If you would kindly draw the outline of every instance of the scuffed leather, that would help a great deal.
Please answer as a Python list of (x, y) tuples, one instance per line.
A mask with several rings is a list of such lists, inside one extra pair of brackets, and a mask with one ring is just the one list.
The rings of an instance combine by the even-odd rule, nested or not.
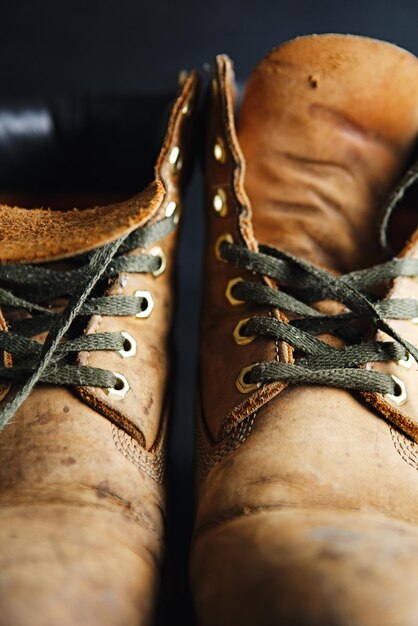
[[(0, 436), (0, 626), (37, 626), (87, 624), (101, 626), (126, 626), (151, 624), (162, 554), (165, 517), (165, 496), (164, 473), (167, 424), (169, 415), (168, 336), (171, 325), (174, 293), (173, 268), (176, 232), (159, 243), (166, 251), (168, 271), (159, 277), (129, 276), (125, 284), (127, 291), (150, 288), (156, 307), (148, 320), (104, 317), (100, 330), (124, 330), (127, 324), (138, 345), (138, 356), (124, 360), (115, 354), (115, 370), (124, 372), (132, 387), (132, 396), (125, 408), (119, 403), (118, 411), (124, 420), (136, 420), (144, 435), (136, 439), (123, 429), (123, 419), (110, 419), (92, 394), (82, 399), (72, 390), (40, 384), (19, 410)], [(108, 232), (115, 212), (115, 227), (122, 223), (124, 228), (163, 217), (168, 202), (180, 196), (187, 175), (190, 133), (197, 86), (196, 74), (192, 73), (185, 81), (174, 104), (157, 165), (153, 195), (141, 196), (150, 199), (143, 212), (137, 210), (138, 200), (120, 205), (110, 211), (106, 225), (96, 223), (93, 232), (83, 234), (98, 241), (97, 232)], [(179, 140), (185, 167), (177, 174), (167, 167), (172, 142)], [(114, 363), (107, 353), (99, 353), (89, 363), (107, 368)], [(71, 245), (71, 236), (65, 232), (66, 241)], [(171, 174), (168, 181), (164, 169)]]
[[(204, 280), (203, 309), (206, 313), (202, 318), (201, 347), (204, 357), (201, 361), (201, 375), (203, 383), (200, 388), (202, 405), (206, 424), (211, 437), (216, 441), (223, 437), (245, 417), (271, 398), (276, 393), (283, 388), (283, 384), (273, 383), (246, 397), (235, 388), (235, 381), (243, 367), (253, 362), (274, 359), (278, 354), (284, 359), (289, 358), (288, 350), (282, 345), (261, 338), (245, 347), (236, 345), (233, 338), (234, 328), (241, 319), (257, 313), (265, 314), (266, 310), (261, 307), (231, 306), (225, 295), (226, 288), (230, 280), (238, 277), (253, 279), (250, 272), (239, 271), (231, 265), (220, 261), (215, 255), (215, 246), (219, 235), (230, 234), (234, 240), (256, 251), (257, 247), (252, 228), (250, 203), (243, 186), (245, 163), (237, 140), (234, 126), (233, 71), (229, 59), (221, 55), (216, 58), (215, 76), (212, 85), (211, 109), (208, 124), (208, 132), (205, 158), (207, 218), (207, 251)], [(226, 216), (221, 216), (213, 210), (213, 197), (219, 188), (225, 192), (228, 209)], [(213, 156), (214, 143), (220, 138), (225, 147), (225, 163), (218, 163)]]
[[(169, 344), (170, 321), (174, 311), (174, 299), (173, 292), (174, 276), (173, 260), (164, 273), (156, 277), (149, 274), (121, 274), (116, 282), (110, 285), (107, 294), (112, 295), (132, 295), (138, 290), (149, 291), (154, 301), (154, 308), (149, 318), (144, 319), (130, 318), (95, 317), (89, 324), (87, 333), (127, 331), (137, 342), (137, 356), (133, 359), (123, 359), (116, 353), (109, 354), (98, 351), (80, 354), (80, 363), (100, 367), (104, 359), (108, 368), (126, 376), (132, 388), (123, 402), (112, 400), (101, 388), (79, 388), (78, 392), (85, 401), (105, 415), (132, 436), (147, 450), (151, 450), (158, 437), (161, 415), (167, 402), (167, 385), (170, 365)], [(190, 115), (184, 113), (187, 104), (191, 112), (195, 102), (195, 80), (193, 76), (184, 86), (182, 93), (175, 104), (168, 125), (165, 140), (155, 167), (155, 177), (164, 185), (165, 199), (151, 217), (150, 223), (165, 216), (165, 209), (170, 202), (176, 202), (179, 216), (181, 209), (182, 190), (187, 172), (189, 154), (185, 152), (190, 142)], [(157, 244), (162, 248), (168, 259), (173, 259), (176, 237), (172, 234)], [(170, 162), (170, 154), (177, 145), (181, 147), (180, 157), (183, 161), (183, 166), (176, 170)]]
[[(163, 545), (164, 519), (164, 491), (160, 480), (156, 480), (134, 458), (142, 453), (138, 444), (103, 417), (85, 405), (69, 391), (43, 387), (35, 390), (31, 397), (0, 437), (0, 447), (2, 462), (0, 476), (0, 597), (2, 626), (15, 626), (87, 623), (107, 626), (139, 624), (150, 624)], [(119, 438), (125, 442), (122, 449)], [(160, 465), (163, 457), (160, 450)]]
[(0, 205), (0, 263), (37, 263), (57, 260), (83, 253), (106, 244), (139, 227), (149, 220), (151, 216), (157, 212), (164, 198), (164, 185), (157, 179), (145, 191), (126, 201), (110, 205), (93, 207), (82, 210), (63, 211), (46, 209), (29, 209)]
[(413, 55), (389, 44), (364, 38), (327, 35), (296, 39), (274, 50), (257, 65), (248, 82), (239, 117), (238, 136), (246, 161), (245, 187), (252, 204), (254, 229), (258, 240), (284, 249), (329, 269), (345, 273), (380, 261), (378, 233), (380, 208), (403, 171), (417, 136), (418, 112), (416, 105), (418, 94), (417, 60)]
[[(236, 402), (232, 392), (235, 370), (255, 357), (259, 339), (240, 349), (229, 342), (231, 312), (217, 309), (228, 271), (218, 264), (218, 274), (206, 274), (212, 278), (213, 307), (204, 306), (201, 393), (197, 423), (197, 509), (191, 563), (191, 575), (199, 626), (250, 625), (338, 626), (410, 626), (418, 621), (418, 509), (415, 496), (418, 489), (418, 445), (389, 423), (358, 394), (317, 386), (289, 386), (237, 423), (222, 439), (215, 440), (213, 433)], [(383, 198), (405, 167), (418, 133), (418, 60), (394, 46), (361, 38), (331, 35), (302, 38), (276, 49), (257, 66), (249, 82), (240, 113), (238, 139), (246, 164), (244, 184), (251, 206), (256, 240), (277, 246), (337, 272), (354, 270), (378, 260), (378, 214)], [(416, 297), (415, 280), (398, 278), (390, 295)], [(416, 344), (416, 332), (409, 322), (399, 330)], [(218, 364), (217, 382), (205, 375), (212, 360)], [(414, 404), (416, 368), (407, 374)], [(218, 218), (208, 207), (211, 229)], [(212, 249), (209, 243), (207, 266), (213, 265)], [(242, 318), (254, 312), (242, 304)], [(206, 182), (210, 190), (213, 176), (209, 167)], [(209, 413), (206, 399), (216, 395)], [(220, 357), (211, 351), (215, 340)], [(415, 244), (406, 253), (415, 254)]]
[[(418, 443), (418, 395), (416, 389), (418, 369), (418, 365), (415, 361), (406, 368), (401, 362), (391, 361), (390, 362), (374, 363), (368, 365), (369, 369), (386, 373), (395, 376), (405, 384), (407, 396), (405, 403), (399, 406), (390, 402), (382, 395), (374, 393), (362, 393), (363, 397), (377, 410), (414, 441)], [(397, 298), (418, 299), (418, 284), (416, 279), (412, 277), (397, 277), (386, 297), (390, 298)], [(390, 320), (390, 324), (398, 334), (415, 346), (418, 345), (418, 320)], [(418, 259), (418, 233), (417, 231), (411, 241), (400, 256)], [(379, 330), (376, 334), (376, 341), (388, 341), (389, 337)]]

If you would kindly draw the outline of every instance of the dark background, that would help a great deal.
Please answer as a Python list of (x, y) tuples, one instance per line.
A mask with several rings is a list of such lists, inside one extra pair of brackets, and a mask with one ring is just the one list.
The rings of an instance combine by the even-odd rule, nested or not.
[[(112, 93), (166, 93), (174, 90), (179, 70), (204, 67), (217, 53), (225, 52), (234, 59), (238, 79), (243, 81), (253, 65), (270, 49), (278, 44), (301, 34), (335, 32), (360, 34), (390, 40), (418, 54), (418, 0), (295, 0), (291, 2), (259, 0), (216, 0), (204, 2), (197, 0), (136, 1), (132, 0), (24, 1), (0, 0), (0, 97), (47, 94)], [(170, 454), (169, 487), (168, 554), (165, 567), (157, 620), (160, 625), (179, 623), (185, 626), (193, 625), (192, 611), (187, 588), (187, 554), (191, 527), (193, 490), (192, 486), (193, 406), (197, 353), (196, 344), (200, 291), (200, 263), (203, 233), (199, 175), (195, 175), (187, 196), (179, 259), (179, 303), (175, 334), (177, 350), (176, 371), (177, 380)]]

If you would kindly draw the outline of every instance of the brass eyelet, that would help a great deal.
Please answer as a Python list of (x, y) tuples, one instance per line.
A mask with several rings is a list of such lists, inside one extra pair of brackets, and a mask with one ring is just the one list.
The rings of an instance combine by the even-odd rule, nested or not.
[(405, 368), (410, 369), (415, 363), (416, 362), (413, 356), (409, 353), (407, 358), (406, 359), (402, 359), (398, 361), (398, 365), (399, 365)]
[(182, 167), (182, 164), (181, 151), (179, 146), (174, 146), (171, 150), (171, 151), (169, 155), (169, 162), (171, 166), (174, 173), (176, 173), (180, 171)]
[(217, 259), (218, 260), (225, 263), (227, 262), (221, 255), (220, 247), (223, 242), (227, 242), (233, 244), (233, 240), (232, 236), (228, 233), (224, 233), (219, 236), (216, 240), (214, 250), (215, 248), (215, 255)]
[(160, 265), (157, 269), (152, 272), (153, 277), (157, 277), (164, 273), (167, 263), (165, 252), (163, 250), (160, 246), (155, 246), (149, 251), (149, 255), (159, 257), (160, 259)]
[(402, 380), (392, 374), (391, 377), (399, 389), (399, 393), (391, 394), (385, 394), (384, 396), (387, 401), (391, 404), (397, 406), (402, 406), (407, 400), (407, 393), (405, 384)]
[(246, 394), (254, 391), (258, 389), (262, 386), (262, 382), (254, 383), (249, 383), (244, 380), (246, 376), (254, 367), (258, 365), (258, 363), (254, 363), (250, 365), (243, 368), (240, 373), (236, 381), (236, 387), (241, 393)]
[(135, 356), (137, 351), (137, 347), (136, 340), (127, 332), (123, 331), (121, 334), (125, 339), (124, 343), (124, 347), (120, 350), (119, 349), (119, 354), (124, 358), (129, 358)]
[(213, 155), (216, 161), (221, 164), (225, 163), (226, 159), (225, 145), (223, 139), (219, 136), (217, 136), (215, 142), (213, 146)]
[(181, 110), (182, 114), (185, 116), (187, 116), (191, 114), (191, 107), (190, 102), (186, 102), (183, 106)]
[(175, 212), (177, 208), (177, 203), (174, 201), (170, 201), (167, 205), (165, 211), (165, 215), (167, 218), (172, 216)]
[(222, 188), (218, 188), (215, 193), (213, 197), (212, 203), (214, 211), (221, 217), (225, 217), (228, 213), (227, 197), (225, 192)]
[(148, 318), (150, 315), (154, 307), (154, 302), (152, 297), (149, 291), (136, 291), (134, 295), (138, 298), (142, 298), (145, 302), (145, 304), (142, 308), (136, 315), (137, 318)]
[(229, 281), (225, 291), (225, 295), (230, 304), (234, 306), (245, 304), (245, 301), (235, 298), (232, 294), (232, 290), (235, 285), (241, 282), (244, 282), (242, 278), (238, 277), (233, 279)]
[(104, 388), (105, 393), (113, 400), (120, 400), (124, 399), (129, 391), (130, 387), (128, 382), (126, 378), (122, 374), (115, 372), (113, 373), (117, 380), (115, 387)]
[(245, 336), (241, 334), (241, 329), (249, 322), (251, 318), (246, 318), (240, 320), (235, 327), (233, 332), (233, 336), (235, 341), (238, 345), (246, 345), (250, 343), (256, 339), (256, 335), (249, 336)]

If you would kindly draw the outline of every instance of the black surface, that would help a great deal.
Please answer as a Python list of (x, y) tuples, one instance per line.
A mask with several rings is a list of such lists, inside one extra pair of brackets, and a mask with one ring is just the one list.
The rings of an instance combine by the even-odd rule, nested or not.
[(155, 162), (161, 147), (175, 94), (150, 95), (126, 94), (116, 96), (99, 94), (58, 96), (0, 97), (0, 188), (23, 190), (72, 191), (123, 193), (127, 195), (136, 193), (153, 179)]
[[(165, 93), (175, 90), (178, 71), (183, 68), (202, 67), (217, 53), (226, 51), (235, 61), (238, 78), (244, 78), (250, 69), (270, 48), (297, 35), (315, 32), (349, 32), (390, 40), (418, 54), (418, 0), (295, 0), (291, 2), (220, 0), (202, 2), (195, 0), (141, 2), (116, 0), (40, 1), (35, 0), (6, 2), (0, 4), (1, 29), (0, 46), (0, 98), (22, 95), (45, 94), (113, 93), (118, 92)], [(187, 556), (192, 514), (192, 428), (196, 362), (196, 342), (200, 293), (199, 281), (202, 244), (202, 214), (199, 184), (195, 177), (187, 198), (179, 259), (179, 302), (175, 337), (177, 346), (176, 387), (170, 454), (170, 509), (167, 540), (168, 554), (157, 620), (160, 625), (179, 623), (185, 626), (192, 625), (192, 611), (187, 589)]]
[(297, 35), (315, 32), (351, 32), (385, 39), (401, 44), (417, 54), (417, 31), (418, 5), (416, 0), (293, 0), (288, 2), (269, 0), (176, 0), (153, 1), (115, 0), (2, 0), (0, 8), (1, 32), (0, 78), (3, 89), (10, 93), (48, 93), (52, 89), (58, 92), (132, 90), (165, 92), (173, 86), (179, 69), (201, 66), (219, 52), (226, 52), (236, 60), (238, 73), (245, 76), (252, 65), (272, 47)]

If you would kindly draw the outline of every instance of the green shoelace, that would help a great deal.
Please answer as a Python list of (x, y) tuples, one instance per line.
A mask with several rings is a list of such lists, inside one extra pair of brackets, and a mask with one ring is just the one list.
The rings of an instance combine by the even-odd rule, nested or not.
[[(414, 299), (401, 299), (379, 300), (367, 292), (371, 287), (400, 276), (418, 277), (418, 259), (395, 259), (368, 269), (354, 272), (337, 277), (311, 264), (272, 247), (260, 246), (259, 252), (253, 252), (244, 247), (224, 240), (219, 249), (224, 260), (236, 266), (273, 279), (280, 285), (280, 291), (263, 284), (241, 280), (232, 286), (231, 295), (238, 301), (280, 309), (292, 317), (288, 324), (271, 317), (252, 317), (239, 330), (243, 337), (264, 336), (290, 344), (295, 350), (295, 363), (267, 362), (257, 363), (246, 372), (244, 382), (250, 386), (279, 381), (297, 384), (315, 384), (399, 396), (399, 385), (393, 377), (387, 374), (370, 371), (359, 366), (378, 361), (407, 360), (411, 356), (418, 362), (418, 350), (401, 336), (387, 323), (385, 319), (418, 319), (418, 302)], [(348, 312), (325, 316), (310, 305), (323, 300), (331, 300), (343, 304)], [(337, 349), (317, 337), (325, 333), (333, 333), (350, 345)], [(374, 328), (385, 332), (393, 341), (364, 341), (363, 334)]]
[[(175, 222), (172, 216), (153, 224), (140, 228), (88, 254), (83, 255), (74, 260), (80, 264), (75, 269), (56, 271), (40, 265), (0, 264), (0, 306), (27, 312), (31, 317), (10, 323), (8, 332), (0, 331), (0, 349), (12, 354), (14, 364), (10, 367), (0, 367), (0, 379), (16, 383), (5, 399), (0, 410), (0, 430), (7, 424), (38, 382), (50, 383), (58, 385), (84, 385), (106, 388), (116, 388), (118, 380), (114, 373), (104, 369), (78, 365), (72, 362), (75, 353), (82, 351), (107, 350), (123, 350), (126, 340), (122, 333), (109, 332), (68, 338), (77, 319), (93, 315), (130, 316), (140, 313), (147, 304), (146, 298), (133, 296), (109, 296), (91, 297), (92, 292), (101, 280), (112, 278), (122, 272), (131, 273), (157, 272), (162, 262), (158, 256), (141, 254), (123, 256), (126, 252), (146, 246), (163, 238), (173, 230)], [(63, 311), (58, 314), (42, 304), (62, 297), (68, 298), (68, 302)], [(30, 338), (44, 331), (48, 332), (44, 344)]]

